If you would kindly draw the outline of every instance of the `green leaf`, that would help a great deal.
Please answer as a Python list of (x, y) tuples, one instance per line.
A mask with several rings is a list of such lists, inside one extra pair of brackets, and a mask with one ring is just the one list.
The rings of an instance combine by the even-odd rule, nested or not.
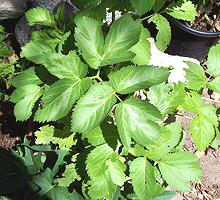
[(155, 3), (153, 9), (155, 13), (159, 11), (160, 11), (160, 8), (161, 10), (166, 2), (166, 0), (155, 0)]
[(119, 137), (116, 125), (115, 125), (111, 122), (107, 121), (107, 118), (105, 121), (100, 124), (100, 126), (96, 127), (96, 128), (90, 131), (82, 133), (82, 138), (87, 138), (89, 143), (93, 145), (93, 146), (97, 146), (106, 143), (113, 149), (115, 150), (117, 148), (118, 144)]
[(104, 54), (102, 56), (102, 66), (105, 65), (113, 64), (128, 61), (132, 59), (135, 55), (134, 53), (130, 51), (131, 47), (138, 43), (142, 27), (140, 21), (138, 20), (134, 21), (131, 17), (130, 15), (124, 15), (113, 23), (107, 36), (105, 42), (104, 50)]
[(36, 7), (38, 8), (34, 8), (30, 10), (25, 14), (30, 26), (37, 25), (35, 24), (41, 25), (54, 27), (56, 24), (54, 17), (46, 8), (40, 7)]
[(31, 84), (27, 85), (20, 87), (14, 91), (11, 97), (11, 101), (16, 104), (14, 108), (14, 113), (18, 121), (24, 121), (28, 119), (32, 114), (32, 110), (36, 102), (40, 97), (43, 93), (43, 92), (42, 88), (34, 84)]
[(180, 107), (186, 111), (191, 112), (199, 112), (200, 108), (202, 105), (202, 100), (201, 95), (200, 95), (196, 92), (190, 92), (192, 93), (187, 93), (187, 95), (185, 97), (185, 101)]
[(35, 84), (37, 85), (42, 83), (42, 82), (38, 77), (35, 72), (35, 69), (32, 67), (28, 69), (24, 71), (23, 71), (14, 78), (12, 82), (12, 85), (17, 88), (22, 86), (27, 85), (31, 83), (31, 84)]
[(101, 66), (127, 61), (134, 57), (134, 53), (128, 50), (138, 42), (141, 29), (141, 23), (138, 21), (133, 21), (129, 15), (125, 15), (118, 20), (113, 23), (104, 43), (104, 37), (101, 30), (101, 25), (98, 21), (91, 19), (87, 17), (83, 17), (76, 22), (77, 25), (75, 37), (77, 42), (77, 46), (82, 52), (84, 58), (91, 67), (96, 69)]
[(106, 82), (103, 83), (95, 84), (91, 86), (87, 93), (79, 100), (74, 110), (72, 117), (72, 129), (76, 132), (86, 132), (91, 130), (97, 127), (107, 116), (113, 106), (116, 102), (116, 98), (114, 95), (114, 91), (110, 85)]
[(167, 154), (176, 146), (177, 146), (180, 140), (182, 129), (180, 125), (176, 122), (174, 123), (172, 123), (166, 126), (163, 126), (161, 132), (159, 143), (160, 144), (153, 145), (149, 147), (148, 148), (147, 157), (150, 159), (154, 160), (158, 160), (162, 158)]
[(125, 175), (124, 171), (126, 170), (126, 166), (121, 161), (117, 159), (116, 161), (109, 160), (108, 165), (108, 174), (110, 178), (110, 179), (114, 184), (119, 186), (123, 186), (123, 185), (125, 181)]
[(154, 169), (153, 167), (147, 159), (142, 157), (139, 157), (132, 161), (130, 165), (130, 174), (131, 180), (135, 193), (138, 197), (141, 200), (151, 200), (153, 196), (152, 194), (153, 194), (156, 187), (156, 182), (154, 173)]
[(58, 187), (54, 185), (53, 184), (53, 178), (51, 170), (48, 167), (42, 174), (35, 176), (34, 176), (32, 181), (33, 181), (35, 185), (37, 185), (40, 190), (37, 194), (37, 195), (32, 198), (39, 198), (39, 194), (41, 196), (43, 196), (43, 198), (55, 199), (70, 200), (72, 199), (77, 200), (82, 200), (81, 196), (76, 192), (74, 190), (73, 193), (71, 193), (67, 190), (67, 188), (62, 187)]
[(211, 82), (207, 82), (209, 83), (207, 84), (210, 89), (218, 93), (220, 93), (220, 76), (217, 77), (213, 80)]
[(51, 52), (55, 52), (55, 48), (58, 42), (53, 41), (49, 42), (37, 41), (31, 41), (31, 42), (26, 44), (22, 49), (21, 55), (25, 57), (29, 60), (36, 63), (37, 64), (43, 64), (44, 60), (44, 56), (45, 57), (51, 53)]
[(169, 75), (169, 71), (167, 69), (147, 66), (129, 66), (127, 67), (121, 68), (121, 69), (113, 73), (110, 78), (110, 84), (112, 85), (116, 92), (123, 94), (131, 93), (138, 90), (143, 89), (162, 83), (162, 82), (167, 80)]
[(58, 181), (58, 186), (64, 187), (68, 187), (70, 184), (76, 180), (80, 180), (80, 176), (78, 175), (76, 171), (76, 167), (74, 163), (70, 163), (72, 164), (67, 165), (65, 170), (63, 174), (62, 173), (63, 178), (59, 178)]
[(159, 112), (155, 107), (148, 103), (141, 100), (131, 98), (127, 100), (126, 101), (119, 104), (116, 109), (116, 121), (120, 137), (124, 146), (128, 148), (130, 147), (131, 143), (131, 138), (132, 138), (140, 144), (144, 146), (147, 146), (154, 143), (158, 140), (160, 133), (160, 128), (158, 124), (153, 121), (158, 121), (161, 117)]
[(197, 157), (192, 153), (186, 152), (179, 152), (175, 153), (169, 154), (167, 156), (163, 157), (159, 163), (159, 169), (164, 179), (172, 188), (180, 191), (185, 192), (189, 191), (190, 187), (190, 181), (198, 181), (201, 177), (201, 171), (199, 161)]
[(197, 13), (195, 5), (190, 1), (184, 1), (181, 6), (178, 6), (171, 9), (169, 9), (168, 14), (177, 19), (179, 19), (187, 21), (194, 21), (197, 15)]
[(166, 114), (170, 113), (177, 108), (177, 106), (183, 103), (184, 102), (185, 92), (184, 88), (182, 84), (169, 84), (161, 83), (163, 84), (156, 85), (150, 88), (148, 92), (147, 91), (147, 96), (150, 101), (150, 103), (157, 107), (160, 111), (162, 114)]
[(148, 30), (144, 28), (143, 27), (141, 33), (140, 37), (139, 42), (130, 49), (132, 52), (136, 54), (134, 58), (132, 60), (133, 63), (139, 65), (147, 65), (149, 62), (151, 54), (150, 49), (151, 49), (151, 45), (150, 44), (148, 40), (147, 42), (147, 38), (151, 37), (150, 36), (150, 34)]
[(15, 68), (13, 64), (11, 63), (7, 64), (1, 63), (1, 60), (0, 62), (0, 76), (1, 78), (5, 78), (8, 76), (6, 75), (13, 74), (15, 72)]
[(156, 36), (156, 44), (158, 48), (162, 51), (165, 51), (167, 48), (170, 42), (171, 38), (171, 29), (169, 23), (166, 18), (159, 14), (155, 14), (147, 21), (149, 22), (153, 22), (155, 24), (158, 31), (158, 32)]
[(55, 130), (53, 126), (46, 125), (46, 126), (41, 127), (40, 130), (35, 132), (36, 139), (35, 143), (39, 145), (40, 144), (50, 144), (51, 142), (54, 144), (58, 144), (60, 148), (65, 148), (70, 149), (74, 144), (75, 146), (76, 142), (74, 138), (75, 136), (75, 134), (70, 131), (69, 130), (64, 128), (64, 130)]
[(95, 179), (102, 175), (105, 171), (106, 167), (106, 162), (110, 157), (113, 153), (113, 151), (107, 144), (103, 144), (103, 145), (97, 147), (93, 150), (92, 150), (88, 156), (86, 161), (87, 169), (88, 174), (91, 179)]
[(195, 117), (191, 123), (189, 129), (189, 130), (192, 135), (193, 143), (194, 141), (195, 145), (199, 151), (204, 151), (211, 143), (215, 135), (215, 130), (212, 124), (203, 116), (198, 115), (200, 116)]
[(75, 5), (79, 8), (82, 9), (93, 7), (97, 6), (100, 1), (101, 0), (72, 0), (72, 1), (74, 4)]
[(218, 118), (216, 114), (217, 108), (212, 105), (208, 104), (204, 104), (200, 109), (199, 111), (199, 115), (203, 115), (204, 119), (205, 117), (207, 121), (208, 120), (212, 125), (217, 127), (218, 125)]
[(149, 11), (153, 8), (155, 1), (156, 0), (131, 0), (131, 2), (134, 8), (138, 15), (142, 15), (146, 12)]
[(154, 198), (152, 199), (155, 200), (171, 200), (174, 196), (178, 195), (176, 193), (169, 191), (165, 191), (165, 192), (161, 194), (161, 195)]
[(4, 42), (3, 43), (0, 39), (0, 57), (8, 57), (12, 55), (13, 53), (13, 49), (8, 45)]
[(89, 65), (91, 67), (97, 69), (100, 65), (102, 61), (102, 57), (104, 44), (104, 37), (101, 28), (101, 23), (96, 20), (86, 17), (82, 17), (81, 19), (76, 22), (77, 27), (75, 31), (75, 37), (77, 44), (76, 42), (77, 47), (81, 50), (83, 57)]
[(87, 138), (89, 143), (90, 143), (94, 146), (97, 146), (105, 143), (105, 140), (102, 133), (102, 128), (101, 130), (100, 126), (97, 127), (90, 131), (82, 133), (82, 138), (84, 138), (82, 139)]
[(186, 72), (186, 76), (185, 76), (187, 80), (187, 87), (191, 89), (197, 90), (197, 91), (205, 87), (207, 82), (206, 77), (204, 71), (200, 65), (191, 62), (187, 62), (189, 68), (185, 70)]
[(79, 79), (62, 79), (56, 82), (47, 89), (44, 94), (42, 100), (43, 104), (42, 108), (39, 108), (35, 115), (35, 120), (41, 122), (50, 121), (54, 121), (66, 116), (71, 109), (73, 105), (76, 101), (78, 99), (84, 94), (89, 87), (92, 81), (88, 78), (82, 79), (82, 80), (78, 78)]
[[(115, 184), (122, 186), (125, 180), (125, 176), (124, 172), (126, 168), (124, 164), (120, 159), (117, 154), (113, 153), (115, 152), (106, 144), (97, 147), (93, 150), (90, 153), (87, 158), (86, 162), (86, 166), (88, 174), (91, 179), (91, 186), (89, 190), (89, 195), (95, 199), (100, 199), (106, 197), (110, 197), (114, 194), (116, 186)], [(116, 159), (112, 160), (111, 158), (114, 154)]]
[(71, 51), (68, 55), (64, 55), (60, 53), (52, 53), (48, 55), (45, 59), (44, 64), (50, 73), (56, 76), (61, 79), (64, 78), (71, 79), (82, 78), (86, 75), (87, 71), (87, 68), (82, 62), (78, 56), (75, 52)]
[(212, 75), (219, 76), (220, 74), (220, 44), (216, 44), (215, 46), (211, 47), (211, 48), (208, 54), (208, 65), (207, 63), (208, 70)]

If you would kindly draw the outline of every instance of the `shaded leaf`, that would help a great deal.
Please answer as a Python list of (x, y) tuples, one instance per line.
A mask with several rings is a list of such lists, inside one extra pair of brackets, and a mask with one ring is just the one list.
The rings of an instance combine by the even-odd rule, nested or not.
[(131, 2), (134, 8), (137, 13), (137, 14), (141, 15), (148, 11), (149, 11), (153, 8), (155, 1), (156, 0), (131, 0)]

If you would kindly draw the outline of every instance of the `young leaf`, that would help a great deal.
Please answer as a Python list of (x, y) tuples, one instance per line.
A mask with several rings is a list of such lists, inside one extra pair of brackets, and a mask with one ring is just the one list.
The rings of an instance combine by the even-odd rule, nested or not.
[(135, 55), (135, 54), (130, 51), (131, 47), (138, 43), (140, 34), (141, 32), (141, 25), (140, 21), (136, 20), (136, 21), (133, 20), (130, 15), (124, 15), (112, 24), (109, 32), (105, 40), (104, 53), (102, 56), (102, 65), (106, 65), (123, 62), (131, 60)]
[(150, 37), (150, 34), (148, 30), (144, 28), (143, 27), (141, 33), (140, 37), (139, 42), (130, 49), (132, 52), (136, 54), (134, 58), (132, 60), (133, 63), (139, 65), (147, 65), (149, 62), (151, 54), (150, 52), (151, 46), (148, 40), (146, 39)]
[(186, 71), (187, 87), (191, 89), (197, 90), (197, 91), (205, 87), (207, 82), (206, 77), (204, 71), (200, 65), (191, 62), (187, 62), (189, 68), (184, 71)]
[(107, 144), (102, 144), (104, 145), (101, 145), (92, 150), (88, 156), (86, 161), (87, 169), (88, 174), (91, 179), (95, 179), (101, 175), (102, 175), (103, 171), (104, 169), (105, 171), (106, 159), (107, 161), (114, 152)]
[(62, 130), (55, 129), (57, 130), (55, 130), (53, 126), (46, 125), (46, 126), (41, 127), (40, 130), (35, 132), (36, 139), (35, 143), (39, 145), (40, 144), (50, 144), (51, 142), (54, 144), (58, 144), (60, 148), (65, 148), (70, 149), (74, 144), (75, 146), (76, 142), (74, 139), (75, 134), (69, 131), (70, 130), (65, 128)]
[(67, 165), (65, 170), (63, 174), (62, 173), (63, 178), (59, 178), (58, 181), (58, 186), (64, 187), (68, 187), (70, 184), (76, 180), (80, 180), (80, 176), (78, 175), (76, 171), (76, 167), (74, 163), (70, 163), (72, 164)]
[(50, 12), (50, 11), (45, 8), (41, 7), (36, 7), (38, 8), (34, 8), (30, 10), (25, 14), (30, 26), (37, 25), (35, 24), (41, 25), (53, 27), (57, 24), (56, 23), (54, 17)]
[(68, 114), (68, 113), (71, 109), (73, 105), (86, 91), (89, 87), (92, 81), (88, 78), (82, 79), (82, 80), (78, 78), (79, 79), (62, 79), (56, 82), (47, 89), (43, 96), (42, 103), (43, 101), (43, 107), (38, 109), (35, 115), (35, 120), (41, 122), (58, 120)]
[(131, 93), (138, 90), (148, 88), (154, 85), (160, 84), (161, 83), (167, 80), (169, 75), (169, 71), (167, 69), (154, 67), (146, 66), (130, 66), (120, 69), (120, 70), (113, 73), (110, 78), (110, 84), (112, 85), (116, 92), (123, 94)]
[(72, 129), (76, 132), (86, 132), (91, 130), (95, 128), (103, 121), (110, 111), (113, 106), (116, 102), (116, 97), (114, 96), (114, 92), (115, 92), (109, 84), (109, 83), (105, 82), (103, 83), (95, 84), (91, 86), (87, 93), (79, 100), (74, 110), (72, 117)]
[(71, 51), (68, 55), (64, 55), (60, 53), (51, 53), (46, 57), (44, 62), (43, 63), (46, 67), (50, 73), (56, 76), (61, 79), (64, 78), (71, 79), (82, 78), (86, 75), (87, 71), (87, 68), (82, 62), (78, 56), (75, 52)]
[(213, 80), (211, 82), (207, 82), (209, 83), (207, 84), (210, 89), (218, 93), (220, 93), (220, 76), (217, 77)]
[(218, 125), (218, 118), (216, 114), (217, 108), (216, 108), (212, 105), (208, 104), (204, 104), (200, 109), (199, 111), (199, 115), (203, 115), (212, 125), (217, 127)]
[(82, 53), (83, 57), (89, 65), (91, 67), (97, 69), (100, 65), (102, 61), (102, 57), (104, 44), (104, 37), (101, 28), (101, 23), (96, 20), (87, 17), (83, 17), (76, 22), (77, 27), (75, 31), (75, 38), (77, 42), (76, 44)]
[(1, 42), (1, 37), (0, 40), (0, 57), (9, 57), (13, 54), (13, 50), (9, 45), (2, 41)]
[(39, 187), (36, 187), (40, 190), (34, 198), (39, 198), (39, 195), (45, 198), (45, 197), (51, 199), (58, 199), (73, 200), (71, 199), (78, 200), (82, 200), (81, 196), (76, 192), (74, 190), (73, 193), (71, 193), (66, 188), (53, 185), (53, 176), (51, 171), (48, 167), (44, 172), (39, 175), (33, 177), (33, 180), (32, 180), (35, 185)]
[(199, 112), (200, 108), (202, 105), (202, 99), (200, 94), (199, 96), (199, 94), (195, 92), (190, 92), (192, 93), (187, 93), (185, 97), (185, 101), (180, 107), (186, 111), (191, 112)]
[(21, 55), (25, 57), (29, 60), (37, 64), (43, 64), (44, 60), (43, 58), (47, 56), (52, 52), (55, 52), (55, 48), (58, 42), (59, 41), (47, 41), (49, 42), (43, 41), (39, 41), (35, 40), (37, 41), (31, 41), (31, 42), (26, 44), (22, 49)]
[(105, 143), (105, 140), (102, 133), (102, 128), (101, 130), (100, 126), (97, 127), (90, 131), (82, 133), (82, 137), (83, 139), (86, 138), (88, 139), (88, 142), (94, 146), (97, 146)]
[(193, 142), (194, 142), (196, 146), (199, 151), (204, 151), (211, 143), (215, 135), (215, 130), (213, 125), (203, 116), (199, 115), (200, 116), (195, 117), (191, 123), (189, 129), (189, 130), (192, 135)]
[(12, 85), (17, 88), (19, 87), (23, 87), (21, 86), (27, 85), (31, 83), (31, 84), (35, 84), (37, 85), (42, 83), (42, 82), (38, 77), (35, 72), (35, 69), (32, 67), (28, 69), (19, 74), (13, 79), (12, 84)]
[(200, 179), (201, 175), (201, 171), (198, 158), (192, 153), (186, 152), (179, 152), (175, 153), (169, 154), (167, 156), (163, 157), (159, 163), (159, 169), (164, 179), (172, 188), (180, 191), (185, 192), (189, 191), (190, 185), (190, 181), (197, 181)]
[[(107, 144), (103, 144), (103, 145), (97, 147), (93, 150), (90, 153), (87, 158), (86, 163), (87, 171), (92, 183), (90, 188), (89, 191), (90, 196), (95, 199), (100, 199), (106, 197), (111, 197), (115, 191), (116, 185), (118, 185), (122, 186), (125, 180), (125, 176), (124, 172), (126, 168), (123, 162), (117, 158), (115, 159), (117, 160), (111, 160), (110, 158), (114, 153), (114, 152)], [(114, 156), (118, 157), (118, 154)]]
[(154, 191), (156, 187), (156, 182), (154, 173), (154, 169), (153, 167), (147, 159), (143, 157), (139, 157), (132, 161), (130, 165), (130, 175), (132, 183), (135, 193), (138, 197), (141, 200), (151, 200), (153, 196), (152, 193), (154, 193)]
[(15, 90), (11, 97), (11, 101), (16, 104), (14, 108), (14, 113), (18, 121), (24, 121), (28, 119), (32, 114), (32, 110), (36, 102), (40, 97), (43, 93), (43, 92), (42, 88), (34, 84), (30, 84), (18, 88)]
[(176, 122), (174, 123), (172, 123), (166, 126), (163, 126), (161, 132), (159, 143), (159, 144), (148, 147), (147, 158), (154, 160), (158, 160), (162, 158), (167, 154), (176, 146), (177, 146), (180, 140), (182, 129), (180, 125)]
[(195, 5), (190, 1), (184, 1), (180, 7), (175, 7), (171, 9), (170, 10), (172, 11), (168, 11), (168, 14), (177, 19), (179, 19), (187, 21), (191, 21), (195, 20), (195, 19), (197, 15), (197, 13)]
[(160, 111), (162, 114), (166, 114), (170, 113), (177, 108), (177, 106), (183, 103), (184, 102), (185, 92), (184, 88), (182, 84), (169, 84), (161, 83), (163, 84), (156, 85), (150, 88), (148, 92), (147, 91), (147, 96), (150, 101), (150, 103), (157, 107)]
[(130, 49), (132, 52), (136, 54), (134, 58), (132, 60), (133, 63), (139, 65), (147, 65), (149, 62), (151, 54), (150, 50), (151, 48), (151, 46), (148, 40), (146, 39), (150, 37), (150, 34), (148, 30), (143, 28), (142, 29), (139, 42)]
[(138, 15), (142, 15), (146, 12), (149, 11), (153, 8), (155, 1), (156, 0), (131, 0), (131, 2), (134, 8)]
[(216, 76), (219, 76), (220, 74), (220, 44), (216, 44), (215, 46), (211, 47), (211, 48), (208, 54), (208, 65), (207, 63), (208, 70), (210, 73)]
[(131, 143), (131, 138), (132, 138), (140, 144), (144, 146), (149, 146), (147, 145), (152, 144), (156, 143), (159, 137), (160, 133), (160, 128), (158, 124), (153, 121), (157, 120), (161, 117), (160, 114), (156, 108), (150, 104), (141, 100), (139, 100), (131, 98), (119, 104), (116, 109), (116, 121), (120, 137), (124, 146), (128, 148), (130, 147)]
[(126, 167), (123, 162), (120, 162), (122, 161), (118, 159), (115, 161), (109, 160), (108, 165), (108, 174), (110, 179), (114, 184), (119, 186), (123, 186), (124, 182), (125, 182), (125, 175), (124, 171), (126, 170)]
[(171, 38), (171, 29), (169, 23), (166, 18), (159, 14), (155, 14), (147, 21), (152, 22), (155, 24), (158, 31), (156, 38), (156, 44), (158, 48), (162, 51), (165, 51), (167, 48), (170, 42)]

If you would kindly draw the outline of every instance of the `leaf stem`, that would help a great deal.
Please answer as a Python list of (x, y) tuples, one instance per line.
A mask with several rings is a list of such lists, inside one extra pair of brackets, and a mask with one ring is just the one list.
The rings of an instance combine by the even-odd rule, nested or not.
[(100, 81), (101, 82), (103, 82), (102, 78), (100, 76), (100, 69), (96, 72), (98, 73), (94, 76), (88, 77), (91, 79), (96, 79)]
[(145, 17), (140, 20), (142, 21), (146, 20), (150, 18), (154, 15), (156, 14), (152, 14), (150, 15)]
[(114, 92), (115, 97), (121, 102), (123, 102), (121, 98), (115, 93)]

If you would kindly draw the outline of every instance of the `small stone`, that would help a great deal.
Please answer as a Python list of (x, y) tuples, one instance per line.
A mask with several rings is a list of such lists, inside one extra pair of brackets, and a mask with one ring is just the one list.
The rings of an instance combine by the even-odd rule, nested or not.
[(0, 20), (8, 19), (17, 18), (24, 14), (27, 8), (27, 0), (1, 0), (0, 3)]
[(33, 0), (32, 5), (32, 7), (42, 7), (46, 8), (52, 12), (54, 12), (58, 6), (63, 0)]
[(29, 26), (27, 21), (24, 15), (18, 22), (15, 28), (15, 34), (16, 38), (20, 45), (21, 46), (23, 46), (30, 41), (32, 33), (33, 32), (37, 30), (36, 27), (33, 27)]

